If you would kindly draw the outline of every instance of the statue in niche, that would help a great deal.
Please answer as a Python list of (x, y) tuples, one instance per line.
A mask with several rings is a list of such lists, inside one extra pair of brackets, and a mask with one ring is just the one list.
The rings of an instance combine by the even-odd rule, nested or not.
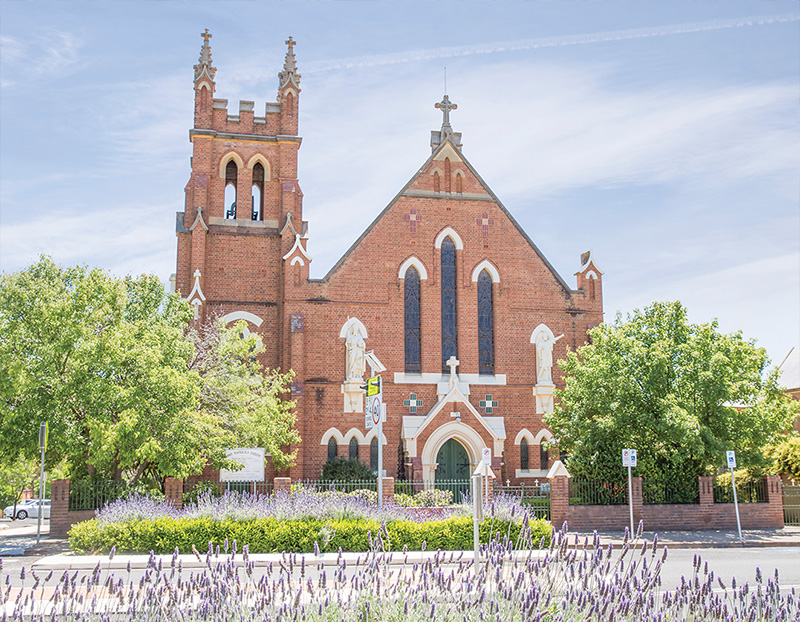
[(551, 331), (547, 330), (541, 330), (536, 337), (537, 373), (537, 380), (539, 384), (552, 384), (552, 374), (553, 358), (552, 354), (554, 343), (564, 336), (563, 334), (556, 338), (553, 337)]
[(366, 370), (366, 363), (365, 356), (366, 344), (357, 325), (354, 322), (350, 327), (346, 339), (346, 354), (347, 358), (346, 379), (349, 381), (356, 380), (361, 381)]

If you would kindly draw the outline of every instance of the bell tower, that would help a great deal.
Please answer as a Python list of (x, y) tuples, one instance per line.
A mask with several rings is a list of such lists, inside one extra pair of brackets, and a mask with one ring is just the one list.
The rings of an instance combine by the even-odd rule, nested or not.
[[(307, 225), (302, 218), (302, 196), (297, 177), (297, 153), (301, 143), (298, 131), (300, 80), (294, 52), (295, 41), (289, 36), (283, 69), (279, 74), (277, 101), (265, 103), (258, 112), (254, 101), (240, 101), (237, 112), (228, 110), (228, 100), (216, 98), (215, 81), (216, 69), (212, 64), (210, 40), (212, 36), (207, 29), (201, 35), (203, 40), (198, 63), (194, 67), (194, 123), (188, 135), (192, 144), (191, 173), (185, 189), (185, 209), (177, 214), (177, 271), (175, 277), (175, 289), (195, 306), (195, 318), (202, 322), (216, 317), (247, 319), (251, 331), (275, 330), (278, 326), (283, 287), (284, 255), (295, 245), (305, 248)], [(266, 365), (278, 366), (277, 345), (267, 345)]]

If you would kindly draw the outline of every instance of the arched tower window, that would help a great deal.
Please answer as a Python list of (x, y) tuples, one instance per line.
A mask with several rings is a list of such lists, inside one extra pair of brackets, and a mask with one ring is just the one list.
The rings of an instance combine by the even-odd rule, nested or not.
[(478, 276), (477, 286), (478, 308), (478, 335), (479, 357), (479, 374), (494, 374), (494, 357), (493, 302), (493, 282), (490, 273), (484, 269)]
[(263, 205), (264, 183), (265, 175), (263, 166), (259, 161), (253, 168), (252, 180), (251, 205), (251, 219), (257, 222), (263, 218)]
[(226, 219), (236, 219), (237, 186), (238, 176), (238, 170), (235, 161), (231, 160), (226, 164), (225, 175), (224, 211)]
[(523, 438), (520, 443), (520, 469), (524, 471), (529, 469), (529, 447), (527, 439)]
[(327, 459), (330, 461), (334, 460), (337, 456), (338, 452), (338, 446), (337, 441), (335, 437), (331, 437), (328, 442), (327, 447)]
[(433, 188), (435, 192), (439, 192), (441, 184), (440, 183), (440, 175), (438, 171), (435, 171), (433, 177)]
[(421, 373), (421, 325), (420, 302), (420, 277), (416, 268), (411, 267), (406, 270), (404, 278), (404, 323), (405, 345), (405, 373)]
[(442, 241), (441, 250), (441, 333), (442, 369), (443, 373), (450, 373), (446, 363), (451, 356), (458, 357), (457, 322), (457, 288), (456, 249), (453, 240), (448, 236)]
[(378, 469), (378, 441), (377, 437), (373, 437), (370, 443), (370, 467), (373, 472), (377, 473)]
[(349, 443), (349, 460), (358, 460), (358, 438), (352, 437)]

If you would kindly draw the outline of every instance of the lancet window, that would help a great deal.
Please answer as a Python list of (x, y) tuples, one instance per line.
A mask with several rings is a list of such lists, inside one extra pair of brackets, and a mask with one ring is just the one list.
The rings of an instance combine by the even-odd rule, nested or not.
[(357, 438), (353, 437), (349, 442), (349, 460), (358, 460), (358, 442)]
[(477, 285), (478, 307), (478, 335), (479, 357), (479, 373), (493, 375), (494, 371), (494, 340), (493, 317), (494, 313), (493, 304), (493, 279), (487, 270), (482, 270), (478, 277)]
[(404, 278), (404, 311), (405, 355), (405, 373), (421, 373), (421, 325), (420, 302), (420, 275), (414, 266), (407, 269)]
[(335, 437), (331, 437), (328, 442), (327, 447), (327, 457), (329, 461), (333, 460), (337, 457), (338, 451), (338, 446), (337, 441)]
[(251, 209), (251, 220), (256, 221), (263, 219), (263, 206), (264, 184), (265, 174), (263, 166), (260, 162), (254, 165), (252, 176)]
[(520, 469), (524, 471), (529, 470), (529, 445), (527, 439), (523, 438), (520, 443)]
[(370, 467), (373, 472), (377, 473), (378, 469), (378, 441), (377, 437), (373, 437), (370, 443)]
[(549, 457), (548, 452), (546, 448), (543, 444), (540, 444), (540, 469), (549, 469), (550, 465), (549, 464)]
[(225, 203), (224, 207), (226, 219), (236, 219), (237, 184), (238, 180), (238, 170), (235, 161), (231, 160), (227, 163), (225, 170), (225, 184), (224, 199)]
[(449, 373), (447, 362), (451, 356), (458, 357), (457, 320), (457, 286), (456, 247), (450, 236), (444, 238), (441, 245), (441, 333), (442, 373)]

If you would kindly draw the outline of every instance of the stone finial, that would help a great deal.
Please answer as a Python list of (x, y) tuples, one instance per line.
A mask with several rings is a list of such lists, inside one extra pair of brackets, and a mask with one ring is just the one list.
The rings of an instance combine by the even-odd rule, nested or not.
[(210, 45), (209, 41), (212, 36), (206, 28), (205, 32), (200, 34), (204, 39), (198, 63), (198, 64), (194, 66), (194, 77), (195, 83), (205, 75), (210, 80), (213, 82), (215, 76), (216, 68), (211, 65), (212, 61)]
[(299, 90), (299, 80), (301, 76), (297, 71), (296, 59), (294, 53), (293, 48), (296, 44), (291, 35), (286, 42), (288, 49), (285, 57), (285, 61), (283, 69), (278, 75), (280, 83), (279, 90), (284, 89), (291, 82), (296, 89)]
[(443, 114), (443, 120), (442, 129), (444, 130), (445, 127), (450, 127), (450, 123), (449, 114), (451, 110), (457, 109), (457, 105), (451, 102), (447, 94), (445, 94), (442, 101), (435, 104), (435, 108), (442, 110)]
[(440, 131), (431, 131), (431, 146), (434, 152), (443, 142), (450, 140), (459, 150), (461, 147), (461, 133), (454, 133), (450, 121), (450, 111), (457, 109), (457, 105), (451, 102), (448, 95), (444, 94), (442, 101), (435, 104), (435, 108), (441, 110), (443, 114), (443, 121)]

